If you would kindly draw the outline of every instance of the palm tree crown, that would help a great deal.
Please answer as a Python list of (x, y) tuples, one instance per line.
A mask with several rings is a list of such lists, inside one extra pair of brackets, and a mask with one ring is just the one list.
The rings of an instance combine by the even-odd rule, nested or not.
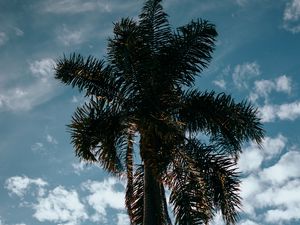
[[(217, 33), (214, 25), (204, 20), (195, 20), (172, 31), (168, 22), (167, 15), (163, 10), (160, 0), (146, 0), (138, 21), (126, 18), (114, 24), (114, 36), (108, 40), (107, 56), (106, 60), (99, 60), (91, 56), (85, 58), (78, 53), (59, 59), (56, 66), (56, 78), (68, 85), (79, 88), (91, 100), (76, 110), (69, 126), (72, 143), (79, 158), (92, 162), (100, 163), (104, 169), (116, 175), (127, 174), (126, 205), (131, 223), (148, 225), (159, 224), (171, 224), (167, 208), (165, 188), (170, 189), (170, 199), (175, 217), (175, 223), (180, 225), (197, 224), (207, 224), (213, 217), (216, 211), (220, 210), (227, 224), (235, 224), (240, 206), (239, 187), (240, 183), (236, 169), (236, 162), (243, 142), (251, 140), (260, 143), (265, 135), (255, 109), (247, 102), (236, 103), (231, 96), (221, 93), (197, 91), (194, 87), (195, 78), (210, 62), (215, 40)], [(138, 151), (141, 157), (141, 164), (134, 163), (133, 152)], [(132, 148), (137, 135), (140, 137), (138, 150)], [(204, 137), (205, 141), (201, 140), (200, 136)]]

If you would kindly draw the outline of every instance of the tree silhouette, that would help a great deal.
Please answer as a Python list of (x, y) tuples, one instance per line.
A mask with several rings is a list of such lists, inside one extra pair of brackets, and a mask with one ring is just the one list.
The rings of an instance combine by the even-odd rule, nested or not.
[[(125, 201), (131, 224), (153, 225), (158, 224), (172, 224), (168, 214), (165, 187), (170, 191), (170, 200), (175, 217), (175, 223), (180, 225), (201, 224), (208, 224), (217, 210), (220, 210), (227, 224), (235, 224), (238, 217), (237, 211), (240, 206), (239, 187), (240, 182), (236, 168), (236, 161), (241, 151), (242, 142), (252, 140), (260, 144), (265, 133), (255, 110), (248, 102), (236, 103), (229, 94), (197, 91), (194, 86), (195, 79), (210, 62), (216, 36), (215, 26), (207, 21), (199, 19), (191, 22), (172, 31), (168, 22), (167, 15), (163, 10), (160, 0), (147, 0), (137, 21), (126, 17), (114, 24), (114, 36), (108, 40), (107, 59), (99, 60), (91, 56), (86, 58), (77, 53), (58, 59), (56, 67), (56, 78), (84, 92), (89, 101), (83, 107), (78, 107), (69, 126), (72, 142), (77, 156), (84, 160), (101, 164), (104, 169), (118, 176), (126, 174), (127, 180), (126, 197)], [(135, 164), (133, 155), (135, 151), (141, 156), (141, 164)], [(132, 148), (137, 135), (140, 138), (137, 149)]]

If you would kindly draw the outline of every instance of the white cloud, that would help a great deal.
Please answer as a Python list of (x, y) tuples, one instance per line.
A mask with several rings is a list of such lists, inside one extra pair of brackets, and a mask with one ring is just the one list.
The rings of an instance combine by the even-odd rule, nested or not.
[(248, 2), (248, 0), (236, 0), (236, 3), (240, 6), (245, 6)]
[(281, 157), (281, 159), (274, 165), (268, 168), (267, 168), (260, 172), (260, 176), (264, 179), (270, 181), (274, 186), (274, 184), (278, 184), (282, 185), (283, 184), (287, 181), (291, 179), (298, 178), (300, 178), (300, 168), (299, 164), (300, 160), (300, 153), (296, 151), (289, 151)]
[(46, 182), (40, 178), (34, 179), (29, 178), (25, 176), (22, 177), (20, 176), (9, 177), (5, 182), (5, 188), (9, 190), (10, 194), (14, 194), (20, 197), (22, 197), (26, 194), (30, 187), (30, 186), (34, 185), (38, 187), (38, 195), (40, 196), (44, 194), (44, 190), (43, 187), (47, 185), (47, 182)]
[(300, 0), (292, 0), (287, 3), (284, 11), (283, 20), (283, 27), (287, 30), (293, 33), (297, 33), (300, 32)]
[(263, 97), (265, 100), (265, 102), (268, 102), (269, 94), (273, 91), (280, 92), (288, 94), (290, 94), (292, 90), (292, 82), (291, 78), (287, 77), (286, 75), (282, 75), (275, 79), (271, 80), (258, 80), (254, 82), (254, 86), (253, 90), (250, 94), (250, 95), (249, 99), (254, 102), (260, 97)]
[(55, 63), (53, 59), (49, 58), (43, 58), (45, 59), (38, 60), (31, 63), (30, 62), (29, 68), (33, 75), (38, 78), (42, 80), (43, 82), (47, 82), (49, 79), (53, 78), (54, 71), (54, 67)]
[(4, 45), (8, 40), (8, 35), (7, 37), (6, 33), (2, 32), (0, 32), (0, 46)]
[(226, 81), (223, 79), (219, 80), (214, 80), (213, 83), (214, 84), (222, 89), (226, 89)]
[(78, 162), (80, 163), (72, 163), (72, 168), (73, 166), (74, 172), (75, 174), (80, 175), (82, 171), (91, 169), (92, 168), (88, 166), (88, 164), (83, 161)]
[[(241, 225), (252, 225), (269, 223), (274, 224), (285, 224), (291, 221), (298, 221), (300, 218), (300, 167), (299, 169), (300, 153), (298, 147), (293, 147), (289, 149), (283, 154), (282, 153), (286, 147), (288, 140), (283, 136), (279, 134), (277, 137), (273, 138), (268, 137), (264, 140), (262, 149), (258, 149), (254, 145), (250, 145), (246, 150), (245, 155), (243, 152), (241, 158), (244, 157), (243, 164), (241, 162), (239, 167), (247, 169), (242, 170), (244, 177), (241, 184), (241, 196), (243, 200), (243, 205), (242, 209), (248, 219), (248, 220), (241, 221)], [(260, 166), (253, 166), (254, 170), (251, 171), (248, 164), (258, 164), (251, 161), (251, 157), (247, 158), (249, 155), (247, 151), (259, 151), (260, 159)], [(273, 161), (280, 155), (281, 155), (278, 161)], [(273, 165), (269, 166), (270, 162)]]
[(300, 102), (295, 102), (291, 103), (283, 104), (279, 106), (277, 114), (280, 119), (283, 120), (294, 120), (300, 116)]
[(256, 171), (256, 170), (260, 169), (260, 166), (263, 161), (263, 154), (261, 149), (255, 148), (249, 148), (245, 149), (240, 158), (238, 162), (239, 163), (238, 166), (241, 171), (246, 172)]
[(107, 207), (108, 207), (119, 210), (123, 210), (125, 209), (124, 198), (124, 193), (125, 192), (116, 190), (116, 186), (118, 185), (122, 185), (121, 182), (114, 178), (108, 178), (102, 182), (92, 181), (88, 180), (90, 181), (84, 182), (82, 186), (84, 190), (88, 190), (91, 194), (90, 195), (86, 197), (86, 199), (89, 205), (93, 207), (96, 212), (91, 218), (92, 221), (98, 221), (105, 222), (106, 220), (107, 210), (106, 212)]
[(243, 200), (242, 211), (250, 215), (255, 215), (255, 209), (256, 205), (254, 205), (254, 202), (253, 202), (256, 197), (257, 193), (259, 193), (261, 192), (263, 188), (261, 183), (257, 176), (251, 174), (247, 177), (242, 179), (241, 188), (241, 196)]
[(63, 225), (75, 225), (80, 224), (80, 221), (88, 218), (86, 211), (84, 206), (79, 199), (78, 193), (74, 190), (67, 191), (63, 186), (59, 186), (54, 189), (50, 191), (47, 197), (42, 198), (38, 198), (38, 203), (33, 206), (35, 212), (33, 216), (40, 222), (49, 221)]
[(287, 138), (280, 134), (274, 138), (268, 137), (264, 138), (264, 139), (261, 145), (261, 149), (257, 144), (253, 143), (250, 143), (250, 145), (244, 149), (243, 148), (243, 153), (242, 153), (238, 162), (238, 168), (244, 173), (252, 172), (255, 171), (259, 170), (263, 161), (270, 160), (281, 153), (286, 146), (287, 142)]
[(118, 213), (117, 216), (117, 225), (129, 225), (130, 223), (130, 221), (128, 215), (123, 213)]
[(259, 116), (262, 120), (262, 122), (272, 122), (276, 120), (274, 119), (286, 120), (290, 120), (292, 121), (296, 119), (300, 116), (300, 101), (294, 101), (296, 102), (282, 104), (280, 105), (274, 105), (268, 104), (261, 107), (259, 107)]
[(41, 152), (45, 150), (44, 145), (44, 144), (40, 142), (37, 142), (31, 146), (31, 150), (35, 152)]
[(14, 27), (15, 34), (18, 36), (23, 36), (24, 35), (24, 31), (17, 27)]
[(240, 224), (239, 222), (239, 225), (259, 225), (259, 224), (253, 221), (249, 220), (242, 220)]
[(49, 134), (47, 134), (46, 137), (47, 142), (51, 144), (55, 144), (54, 145), (58, 144), (57, 140), (52, 136)]
[(258, 64), (255, 62), (247, 62), (242, 64), (236, 65), (233, 71), (232, 78), (235, 85), (240, 89), (244, 88), (248, 88), (248, 81), (252, 78), (257, 76), (261, 74), (260, 68)]
[(276, 84), (276, 91), (280, 92), (284, 92), (285, 93), (290, 94), (292, 89), (292, 82), (291, 78), (290, 78), (285, 75), (283, 75), (279, 77), (275, 80)]
[(273, 187), (271, 188), (267, 188), (267, 190), (263, 192), (258, 194), (257, 199), (257, 203), (264, 207), (268, 207), (265, 213), (265, 219), (267, 222), (271, 222), (277, 225), (279, 222), (293, 220), (300, 220), (300, 179), (297, 180), (293, 180), (286, 183), (282, 186)]
[(269, 160), (276, 156), (280, 154), (286, 146), (287, 142), (287, 138), (280, 134), (278, 134), (277, 137), (274, 138), (268, 137), (265, 138), (262, 143), (262, 147), (261, 151), (263, 152), (265, 161), (266, 160)]
[(222, 217), (222, 214), (219, 212), (217, 212), (213, 219), (214, 220), (210, 223), (213, 225), (225, 225), (225, 223)]
[(261, 119), (261, 122), (273, 122), (277, 117), (277, 106), (271, 105), (265, 105), (261, 107), (259, 107), (258, 115)]
[(57, 40), (64, 45), (67, 46), (80, 44), (80, 43), (84, 42), (85, 39), (83, 34), (87, 32), (82, 29), (84, 28), (77, 28), (72, 30), (65, 25), (63, 25), (63, 26), (58, 32)]

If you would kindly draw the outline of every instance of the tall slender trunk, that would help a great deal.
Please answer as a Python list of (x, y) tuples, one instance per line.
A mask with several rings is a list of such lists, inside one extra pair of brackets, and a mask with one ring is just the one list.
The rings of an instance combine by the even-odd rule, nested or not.
[(143, 225), (161, 225), (165, 224), (164, 221), (164, 214), (163, 212), (164, 210), (161, 197), (161, 191), (160, 184), (156, 179), (155, 175), (152, 168), (151, 169), (151, 164), (146, 161), (144, 163), (144, 206)]
[(125, 200), (127, 211), (132, 225), (134, 224), (132, 223), (133, 217), (132, 205), (133, 191), (133, 143), (134, 131), (131, 131), (130, 129), (128, 136), (128, 142), (126, 155), (126, 159), (127, 183)]
[(156, 166), (157, 166), (157, 157), (156, 153), (157, 145), (157, 140), (155, 136), (149, 130), (145, 133), (141, 133), (140, 148), (141, 152), (141, 156), (144, 166), (144, 198), (143, 221), (143, 225), (164, 225), (165, 218), (164, 217), (164, 209), (163, 202), (161, 194), (161, 183), (159, 179)]

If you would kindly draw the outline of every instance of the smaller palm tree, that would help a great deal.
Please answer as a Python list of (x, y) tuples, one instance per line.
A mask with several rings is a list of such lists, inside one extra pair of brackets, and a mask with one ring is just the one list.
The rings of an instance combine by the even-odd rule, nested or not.
[[(240, 181), (236, 169), (236, 161), (241, 151), (241, 146), (244, 141), (252, 140), (260, 143), (265, 135), (255, 109), (247, 102), (236, 103), (229, 94), (210, 92), (201, 92), (193, 88), (195, 78), (209, 63), (217, 34), (214, 25), (199, 19), (172, 31), (161, 5), (161, 0), (147, 0), (137, 22), (127, 17), (114, 25), (114, 37), (108, 40), (108, 55), (106, 60), (99, 60), (91, 56), (85, 58), (79, 54), (72, 54), (57, 61), (56, 70), (56, 78), (68, 85), (79, 88), (90, 100), (84, 106), (77, 108), (70, 125), (71, 139), (77, 156), (84, 160), (101, 164), (104, 169), (117, 176), (127, 175), (126, 197), (125, 201), (131, 224), (149, 225), (171, 224), (167, 205), (165, 189), (170, 191), (170, 200), (175, 217), (175, 223), (180, 225), (207, 224), (211, 221), (217, 210), (220, 210), (227, 224), (236, 224), (240, 205), (239, 186)], [(140, 154), (141, 164), (135, 164), (133, 154)], [(138, 149), (132, 146), (139, 135)]]

